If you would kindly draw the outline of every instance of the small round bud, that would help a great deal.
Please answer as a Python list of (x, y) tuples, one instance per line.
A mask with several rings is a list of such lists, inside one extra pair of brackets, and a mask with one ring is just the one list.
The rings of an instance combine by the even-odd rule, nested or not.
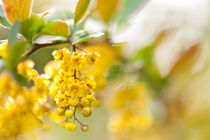
[(65, 108), (59, 108), (58, 107), (57, 112), (59, 115), (64, 115), (65, 111)]
[(76, 130), (77, 129), (77, 125), (70, 121), (71, 122), (66, 123), (65, 128), (70, 131), (72, 132)]
[(92, 112), (91, 111), (90, 107), (83, 107), (82, 112), (82, 114), (86, 117), (90, 116)]
[(65, 112), (65, 116), (68, 118), (72, 118), (74, 113), (72, 110), (66, 110)]
[(84, 132), (88, 131), (88, 125), (81, 125), (81, 130)]
[(65, 128), (65, 126), (67, 122), (66, 120), (60, 122), (61, 127)]

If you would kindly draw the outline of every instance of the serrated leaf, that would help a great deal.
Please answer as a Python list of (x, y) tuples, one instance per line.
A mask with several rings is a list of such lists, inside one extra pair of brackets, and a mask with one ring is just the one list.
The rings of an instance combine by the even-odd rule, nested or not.
[(9, 33), (9, 29), (6, 27), (0, 24), (0, 40), (6, 40), (8, 37)]
[(11, 24), (15, 23), (15, 21), (19, 20), (21, 21), (30, 17), (32, 6), (32, 0), (2, 0), (3, 4), (3, 7), (6, 14), (6, 16), (8, 20)]
[(69, 37), (70, 33), (70, 30), (68, 24), (64, 23), (66, 22), (60, 21), (54, 21), (52, 22), (51, 22), (44, 26), (41, 31), (40, 34), (45, 35), (53, 35), (60, 36)]
[(36, 35), (40, 32), (41, 28), (43, 28), (46, 23), (45, 24), (45, 19), (34, 14), (32, 14), (30, 18), (22, 21), (21, 23), (21, 27), (20, 32), (27, 40), (31, 41), (35, 35)]
[(77, 4), (74, 14), (74, 23), (77, 24), (84, 16), (88, 8), (90, 1), (91, 0), (79, 0), (79, 2)]
[(81, 35), (80, 35), (77, 37), (73, 39), (73, 44), (72, 42), (73, 45), (77, 44), (82, 43), (89, 40), (100, 37), (104, 35), (104, 33), (98, 32), (94, 33), (85, 33)]
[(120, 0), (97, 0), (97, 10), (99, 13), (101, 17), (105, 22), (109, 22), (110, 20), (116, 12), (116, 10)]

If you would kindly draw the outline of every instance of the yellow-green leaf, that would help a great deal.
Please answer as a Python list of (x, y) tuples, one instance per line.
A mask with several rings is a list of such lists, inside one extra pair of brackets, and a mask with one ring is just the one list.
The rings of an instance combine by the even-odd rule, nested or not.
[(4, 9), (5, 12), (8, 20), (11, 24), (15, 23), (15, 21), (19, 20), (21, 21), (30, 17), (32, 6), (32, 0), (2, 0)]
[(77, 24), (84, 16), (88, 8), (90, 1), (91, 0), (79, 0), (79, 2), (77, 4), (74, 14), (74, 23)]
[(120, 1), (121, 0), (97, 0), (97, 10), (99, 13), (101, 17), (105, 22), (109, 22), (112, 17), (115, 13), (117, 8), (117, 6)]
[(44, 26), (45, 27), (41, 30), (40, 34), (47, 35), (52, 35), (63, 36), (68, 37), (70, 35), (70, 31), (69, 27), (65, 22), (61, 21), (54, 21), (52, 22), (51, 22)]

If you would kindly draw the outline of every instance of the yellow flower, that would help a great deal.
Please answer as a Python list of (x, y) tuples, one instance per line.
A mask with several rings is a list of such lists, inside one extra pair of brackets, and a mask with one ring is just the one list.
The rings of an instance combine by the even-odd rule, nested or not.
[(113, 139), (124, 139), (128, 138), (133, 139), (139, 138), (139, 133), (143, 131), (143, 130), (147, 130), (151, 127), (153, 120), (151, 113), (149, 110), (149, 98), (148, 93), (146, 88), (143, 84), (139, 83), (126, 83), (122, 85), (121, 85), (110, 99), (108, 99), (108, 103), (111, 108), (112, 112), (110, 119), (108, 123), (108, 127), (109, 131), (113, 133)]
[[(39, 81), (40, 79), (39, 77), (35, 77), (38, 78), (34, 85), (30, 87), (24, 87), (18, 84), (12, 77), (9, 72), (5, 71), (3, 71), (0, 75), (0, 99), (1, 103), (0, 112), (0, 139), (16, 139), (18, 135), (24, 135), (25, 132), (30, 131), (38, 127), (41, 127), (43, 124), (41, 120), (43, 115), (49, 111), (49, 106), (45, 101), (44, 102), (40, 96), (40, 91), (44, 91), (42, 90), (38, 90), (42, 87), (47, 88), (48, 82), (44, 80)], [(8, 125), (8, 121), (9, 119), (9, 124), (13, 124), (12, 125)], [(30, 64), (28, 67), (31, 68)]]
[(0, 57), (1, 55), (4, 59), (5, 58), (7, 53), (8, 43), (6, 40), (5, 42), (1, 43), (0, 46)]
[(26, 60), (21, 62), (20, 62), (17, 67), (17, 69), (18, 73), (26, 77), (28, 80), (35, 79), (35, 78), (38, 74), (38, 72), (32, 68), (34, 68), (34, 62), (31, 60)]
[(89, 53), (85, 55), (85, 60), (88, 65), (90, 65), (94, 64), (98, 56), (99, 55), (97, 55), (94, 53)]
[(58, 93), (55, 97), (56, 104), (61, 107), (66, 107), (68, 105), (68, 101), (65, 95), (61, 93)]
[(77, 124), (76, 126), (73, 122), (69, 121), (71, 122), (67, 122), (65, 126), (66, 129), (73, 132), (74, 131), (77, 129)]

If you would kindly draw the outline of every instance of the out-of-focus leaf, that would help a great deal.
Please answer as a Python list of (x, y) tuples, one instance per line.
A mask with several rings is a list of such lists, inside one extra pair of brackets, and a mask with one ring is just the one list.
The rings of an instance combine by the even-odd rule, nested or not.
[(144, 5), (147, 1), (150, 1), (148, 0), (122, 0), (122, 7), (116, 16), (116, 20), (119, 22), (123, 22), (128, 19), (129, 16), (139, 8)]
[(88, 8), (90, 1), (91, 0), (79, 0), (76, 7), (74, 14), (74, 24), (77, 24), (84, 16)]
[(3, 7), (7, 17), (8, 21), (13, 24), (14, 22), (15, 24), (15, 21), (19, 20), (21, 21), (30, 17), (32, 6), (32, 0), (2, 0), (3, 4)]
[(17, 39), (17, 34), (19, 33), (20, 29), (20, 22), (17, 21), (12, 27), (10, 33), (9, 32), (8, 43), (8, 52), (6, 58), (6, 65), (10, 70), (14, 70), (21, 59), (21, 57), (25, 51), (26, 49), (26, 42), (23, 40), (21, 40)]
[(71, 36), (72, 35), (76, 32), (80, 30), (84, 29), (84, 22), (81, 22), (76, 25), (74, 24), (74, 20), (72, 19), (68, 20), (66, 22), (69, 26), (71, 32)]
[(94, 33), (86, 33), (79, 35), (77, 36), (79, 37), (75, 37), (73, 40), (73, 43), (71, 44), (78, 44), (92, 39), (100, 37), (104, 35), (104, 33), (98, 32)]
[(70, 33), (70, 31), (69, 27), (65, 22), (61, 21), (54, 21), (52, 22), (51, 22), (45, 25), (42, 29), (40, 33), (40, 34), (47, 35), (53, 35), (60, 36), (69, 37)]
[(8, 53), (6, 59), (6, 63), (7, 67), (11, 70), (14, 70), (20, 61), (21, 60), (21, 56), (25, 53), (26, 47), (26, 42), (24, 41), (16, 41), (16, 43), (12, 45), (10, 49), (8, 49)]
[(168, 75), (169, 76), (170, 76), (180, 73), (184, 73), (182, 72), (186, 71), (190, 70), (195, 63), (197, 58), (200, 56), (198, 55), (201, 48), (199, 43), (198, 43), (194, 45), (182, 54), (175, 64), (170, 71)]
[(26, 78), (23, 76), (17, 73), (18, 72), (14, 70), (13, 72), (12, 70), (12, 75), (20, 85), (24, 86), (27, 85), (28, 82)]
[(161, 89), (164, 85), (166, 83), (166, 79), (162, 77), (160, 73), (156, 63), (154, 61), (154, 51), (156, 47), (157, 46), (149, 46), (145, 48), (144, 48), (138, 52), (134, 58), (135, 63), (136, 62), (139, 62), (140, 68), (139, 75), (141, 80), (147, 81), (150, 85), (152, 87), (156, 90), (161, 90)]
[(43, 26), (44, 28), (45, 22), (44, 18), (38, 16), (34, 14), (32, 14), (30, 18), (22, 21), (21, 24), (21, 28), (20, 32), (27, 40), (31, 41), (35, 35), (37, 35), (40, 31)]
[(107, 80), (112, 81), (110, 80), (114, 80), (118, 78), (122, 77), (122, 76), (124, 73), (123, 65), (114, 65), (110, 67), (108, 71), (108, 75), (106, 76)]
[(118, 5), (119, 5), (120, 0), (97, 0), (97, 10), (99, 13), (101, 17), (105, 22), (109, 22), (111, 18), (112, 18), (115, 13), (116, 15), (116, 10)]
[(0, 40), (6, 40), (8, 38), (9, 30), (8, 28), (0, 24)]
[(8, 49), (10, 49), (17, 41), (17, 35), (20, 31), (20, 22), (18, 21), (16, 22), (15, 23), (12, 27), (10, 32), (8, 36)]
[(3, 8), (1, 4), (0, 5), (0, 24), (1, 24), (7, 27), (11, 27), (10, 23), (8, 22), (4, 14)]

